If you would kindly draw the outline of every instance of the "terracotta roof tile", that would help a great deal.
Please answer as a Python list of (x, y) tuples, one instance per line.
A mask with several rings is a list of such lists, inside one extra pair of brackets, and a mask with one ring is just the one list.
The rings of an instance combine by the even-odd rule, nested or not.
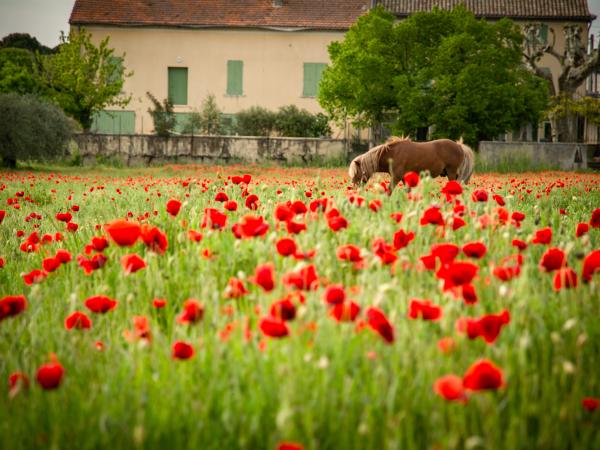
[(347, 30), (361, 14), (365, 13), (370, 5), (370, 0), (280, 0), (281, 6), (273, 6), (278, 2), (270, 0), (95, 0), (76, 0), (69, 21), (70, 25), (92, 25), (151, 26), (194, 27), (296, 28), (303, 28), (329, 30)]
[(596, 17), (589, 12), (587, 0), (379, 0), (375, 3), (380, 4), (399, 17), (404, 17), (416, 12), (429, 11), (436, 7), (443, 9), (451, 9), (459, 4), (463, 4), (478, 17), (489, 18), (509, 17), (515, 19), (534, 19), (590, 21)]

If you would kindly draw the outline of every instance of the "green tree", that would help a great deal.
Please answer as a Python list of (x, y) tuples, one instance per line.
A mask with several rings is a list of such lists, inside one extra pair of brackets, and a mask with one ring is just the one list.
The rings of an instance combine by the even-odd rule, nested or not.
[(51, 103), (31, 95), (22, 96), (15, 93), (0, 94), (0, 158), (5, 166), (15, 167), (18, 159), (44, 159), (65, 154), (68, 141), (73, 129), (72, 123), (58, 107)]
[(18, 48), (27, 50), (33, 53), (49, 54), (53, 53), (54, 50), (41, 44), (38, 40), (27, 33), (11, 33), (0, 40), (0, 48)]
[(378, 7), (361, 17), (349, 31), (343, 42), (330, 44), (329, 50), (332, 64), (325, 72), (320, 88), (319, 101), (329, 114), (338, 120), (349, 116), (358, 119), (359, 124), (372, 126), (393, 120), (393, 131), (413, 136), (417, 128), (432, 127), (434, 137), (464, 138), (471, 146), (482, 140), (494, 138), (500, 134), (540, 120), (548, 103), (548, 91), (546, 82), (527, 70), (522, 61), (522, 35), (518, 27), (506, 18), (492, 24), (478, 19), (462, 6), (450, 11), (435, 9), (431, 12), (415, 14), (396, 24), (392, 15)]
[(241, 111), (237, 114), (236, 130), (237, 134), (244, 136), (269, 136), (274, 129), (276, 114), (260, 106), (254, 106)]
[(85, 30), (71, 32), (67, 38), (63, 33), (57, 54), (41, 57), (41, 79), (48, 89), (48, 96), (56, 103), (69, 115), (76, 119), (86, 131), (91, 129), (93, 114), (109, 106), (124, 107), (129, 103), (131, 97), (121, 94), (125, 78), (132, 74), (125, 71), (122, 61), (125, 55), (117, 58), (114, 54), (114, 50), (108, 46), (109, 38), (104, 38), (97, 47), (91, 41), (91, 35)]
[(37, 69), (34, 56), (30, 51), (20, 48), (0, 48), (0, 93), (15, 92), (19, 94), (25, 94), (29, 93), (41, 95), (44, 91), (43, 86), (35, 76)]
[(159, 136), (166, 137), (170, 136), (176, 124), (176, 118), (173, 109), (173, 104), (168, 98), (164, 99), (162, 105), (150, 92), (146, 92), (148, 97), (152, 103), (154, 107), (147, 109), (152, 118), (154, 125), (154, 133)]

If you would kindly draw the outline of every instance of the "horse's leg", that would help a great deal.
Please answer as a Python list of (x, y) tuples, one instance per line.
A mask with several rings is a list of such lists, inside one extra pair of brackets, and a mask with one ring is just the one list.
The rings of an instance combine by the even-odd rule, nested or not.
[(458, 173), (456, 168), (446, 167), (445, 169), (445, 173), (449, 181), (450, 180), (457, 180), (458, 176)]

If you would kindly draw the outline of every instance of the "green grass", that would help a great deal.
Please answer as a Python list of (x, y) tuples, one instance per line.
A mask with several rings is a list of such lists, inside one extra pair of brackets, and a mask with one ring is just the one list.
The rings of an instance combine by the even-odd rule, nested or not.
[[(439, 197), (440, 180), (425, 180), (410, 195), (398, 188), (390, 198), (372, 189), (360, 191), (367, 201), (361, 209), (349, 204), (343, 170), (295, 168), (177, 166), (143, 169), (109, 169), (52, 168), (0, 173), (0, 208), (8, 212), (0, 228), (0, 255), (7, 261), (0, 273), (0, 296), (24, 294), (30, 306), (20, 315), (0, 323), (0, 449), (67, 449), (123, 448), (172, 449), (275, 449), (280, 441), (297, 441), (307, 449), (600, 449), (600, 410), (590, 414), (581, 407), (583, 397), (600, 395), (600, 342), (598, 274), (592, 283), (554, 293), (551, 275), (540, 272), (538, 264), (546, 246), (529, 245), (520, 277), (504, 284), (492, 276), (492, 267), (514, 252), (509, 242), (516, 237), (529, 241), (537, 228), (553, 227), (553, 244), (567, 251), (569, 265), (581, 274), (582, 256), (599, 247), (599, 229), (580, 239), (574, 238), (576, 223), (589, 221), (592, 211), (600, 205), (600, 177), (589, 174), (552, 173), (511, 175), (478, 175), (461, 198), (467, 206), (467, 226), (441, 237), (435, 227), (418, 225), (424, 209), (440, 201), (445, 212), (453, 208)], [(280, 340), (263, 338), (256, 325), (271, 303), (287, 295), (280, 276), (303, 264), (275, 253), (275, 241), (288, 234), (274, 222), (273, 211), (276, 203), (320, 197), (322, 191), (332, 198), (351, 226), (334, 234), (322, 215), (306, 218), (308, 230), (294, 237), (301, 250), (318, 249), (314, 261), (322, 286), (306, 294), (306, 303), (298, 308), (298, 317), (289, 324), (291, 335)], [(41, 267), (41, 260), (63, 247), (78, 256), (92, 237), (102, 234), (95, 227), (130, 213), (135, 218), (149, 211), (148, 222), (167, 232), (169, 247), (164, 255), (153, 254), (140, 243), (129, 249), (111, 245), (105, 252), (108, 264), (87, 277), (73, 260), (36, 285), (26, 286), (19, 275)], [(481, 239), (488, 248), (475, 283), (480, 302), (470, 307), (444, 294), (433, 272), (417, 270), (418, 260), (436, 242), (464, 243)], [(338, 324), (328, 316), (322, 296), (326, 282), (357, 288), (349, 295), (365, 309), (374, 304), (383, 309), (394, 326), (397, 340), (390, 346), (369, 330), (357, 332), (354, 324)], [(472, 362), (487, 357), (502, 368), (507, 385), (497, 391), (474, 393), (467, 404), (448, 402), (433, 393), (434, 380), (447, 373), (463, 374)], [(500, 312), (506, 307), (512, 318), (493, 345), (457, 334), (455, 322), (460, 317)], [(469, 193), (476, 188), (492, 189), (505, 197), (508, 212), (519, 210), (527, 215), (520, 229), (510, 224), (480, 229), (474, 216), (495, 215), (496, 202), (474, 203)], [(370, 252), (373, 239), (383, 236), (389, 243), (397, 229), (414, 230), (417, 238), (397, 254), (408, 268), (383, 266)], [(64, 320), (73, 310), (88, 312), (82, 302), (88, 297), (103, 294), (119, 300), (118, 308), (104, 315), (89, 314), (94, 326), (86, 331), (64, 329)], [(41, 214), (39, 233), (63, 232), (65, 242), (43, 246), (38, 253), (21, 253), (16, 233), (20, 228), (28, 235), (37, 221), (23, 221), (32, 211)], [(221, 189), (240, 204), (237, 212), (229, 214), (226, 231), (200, 230), (204, 207), (223, 208), (212, 200)], [(54, 352), (66, 370), (62, 385), (55, 391), (43, 391), (35, 381), (35, 372)], [(245, 214), (263, 215), (271, 227), (265, 237), (237, 241), (229, 228)], [(437, 322), (414, 321), (406, 318), (410, 298), (428, 298), (443, 306), (443, 318)], [(223, 186), (228, 176), (248, 172), (254, 176), (249, 190), (260, 197), (259, 211), (247, 211), (238, 186)], [(272, 261), (278, 280), (274, 292), (266, 293), (246, 280), (257, 264)], [(149, 347), (125, 341), (123, 333), (140, 314), (149, 318), (154, 339)], [(366, 268), (356, 271), (336, 258), (336, 247), (349, 242), (366, 250)], [(203, 321), (190, 326), (175, 323), (187, 298), (198, 298), (206, 307)], [(32, 379), (30, 388), (9, 399), (6, 379), (15, 371), (23, 371)], [(118, 261), (122, 254), (138, 252), (149, 267), (127, 277)], [(224, 289), (231, 276), (243, 278), (251, 294), (235, 301), (224, 298)], [(82, 207), (72, 220), (80, 225), (76, 233), (67, 233), (54, 216), (74, 203)], [(197, 352), (192, 360), (178, 361), (171, 359), (171, 344), (177, 340), (191, 341)], [(458, 348), (448, 355), (440, 352), (435, 342), (446, 335), (456, 338)], [(185, 202), (177, 218), (167, 215), (164, 204), (172, 197)], [(6, 204), (20, 190), (37, 203), (21, 200), (19, 211)], [(203, 231), (204, 238), (200, 244), (187, 239), (187, 228)], [(168, 306), (160, 312), (152, 307), (153, 298), (167, 298)], [(382, 199), (382, 209), (375, 214), (365, 204), (374, 199)], [(225, 342), (218, 333), (229, 323), (237, 324)], [(555, 180), (564, 180), (567, 186), (542, 193)], [(405, 215), (399, 225), (388, 217), (397, 210)], [(251, 324), (252, 339), (244, 339), (245, 320)], [(212, 260), (201, 256), (205, 248), (214, 253)], [(105, 343), (102, 353), (95, 348), (96, 340)], [(232, 315), (224, 314), (224, 306), (232, 307)]]

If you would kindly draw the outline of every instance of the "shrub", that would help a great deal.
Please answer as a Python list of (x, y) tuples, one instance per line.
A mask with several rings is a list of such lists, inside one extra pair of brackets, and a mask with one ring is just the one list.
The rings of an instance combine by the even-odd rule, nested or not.
[(237, 115), (237, 121), (236, 130), (237, 134), (245, 136), (269, 136), (274, 129), (276, 114), (260, 106), (254, 106), (246, 110), (240, 111)]
[(0, 156), (7, 167), (16, 167), (16, 160), (31, 159), (39, 160), (65, 155), (70, 137), (73, 131), (73, 126), (71, 122), (59, 108), (32, 95), (19, 95), (15, 93), (0, 94)]
[(202, 108), (200, 112), (195, 111), (189, 114), (183, 127), (182, 132), (186, 134), (221, 135), (221, 112), (218, 107), (214, 95), (210, 93), (202, 104)]
[(288, 105), (280, 108), (276, 116), (275, 125), (276, 130), (281, 136), (292, 137), (308, 137), (312, 135), (313, 117), (311, 113), (304, 109), (300, 110), (296, 105)]
[(164, 99), (162, 105), (150, 92), (146, 92), (153, 105), (153, 108), (149, 108), (148, 111), (152, 118), (154, 126), (154, 133), (159, 136), (165, 137), (169, 137), (176, 124), (176, 118), (173, 109), (173, 105), (169, 99)]

